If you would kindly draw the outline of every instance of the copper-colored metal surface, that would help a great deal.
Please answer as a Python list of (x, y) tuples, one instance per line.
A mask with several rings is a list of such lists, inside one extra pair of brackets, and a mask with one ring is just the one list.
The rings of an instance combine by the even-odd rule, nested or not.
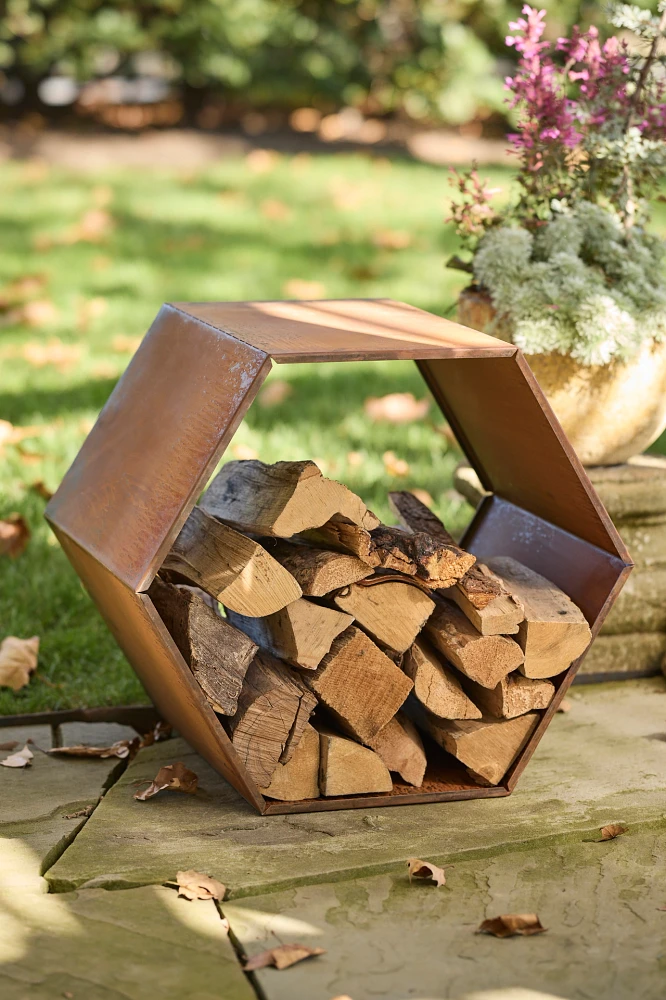
[(292, 803), (266, 802), (247, 773), (145, 592), (273, 362), (414, 359), (486, 488), (495, 494), (482, 502), (466, 535), (466, 545), (479, 557), (510, 554), (558, 584), (582, 608), (595, 636), (632, 566), (629, 556), (520, 352), (515, 347), (400, 303), (366, 300), (322, 302), (204, 303), (163, 307), (46, 511), (67, 554), (162, 715), (259, 811), (272, 814), (508, 795), (538, 743), (581, 661), (559, 679), (556, 697), (500, 787), (477, 787), (455, 761), (438, 760), (420, 791), (395, 784), (394, 793)]

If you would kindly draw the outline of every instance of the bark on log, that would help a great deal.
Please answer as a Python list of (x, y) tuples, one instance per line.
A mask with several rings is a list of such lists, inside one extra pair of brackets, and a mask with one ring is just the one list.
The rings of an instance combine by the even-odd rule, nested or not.
[(464, 575), (475, 562), (475, 557), (456, 546), (433, 538), (424, 532), (410, 533), (394, 527), (382, 525), (371, 531), (372, 544), (370, 552), (377, 557), (379, 567), (417, 577), (433, 590), (452, 586)]
[(302, 590), (304, 596), (322, 597), (336, 590), (353, 584), (371, 575), (374, 569), (358, 557), (346, 553), (317, 548), (306, 545), (295, 544), (281, 540), (270, 540), (264, 543), (268, 551), (296, 579)]

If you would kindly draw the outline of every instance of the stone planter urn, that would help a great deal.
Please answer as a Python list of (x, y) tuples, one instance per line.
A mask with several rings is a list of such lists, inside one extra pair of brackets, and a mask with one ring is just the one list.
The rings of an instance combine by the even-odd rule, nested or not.
[[(633, 360), (598, 366), (586, 366), (567, 356), (555, 353), (527, 355), (528, 362), (554, 410), (566, 434), (584, 465), (591, 466), (620, 464), (648, 448), (666, 428), (666, 342), (659, 344), (646, 343)], [(495, 310), (487, 294), (469, 287), (461, 293), (458, 302), (458, 319), (461, 324), (511, 342), (510, 323), (497, 320)]]

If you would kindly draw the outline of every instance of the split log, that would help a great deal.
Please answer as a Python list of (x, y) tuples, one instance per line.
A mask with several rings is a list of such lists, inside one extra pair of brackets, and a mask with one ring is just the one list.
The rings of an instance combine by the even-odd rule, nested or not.
[(314, 673), (303, 674), (303, 680), (344, 729), (362, 742), (367, 743), (383, 728), (396, 713), (412, 689), (412, 683), (395, 663), (379, 649), (365, 633), (355, 626), (351, 626), (335, 639), (330, 650)]
[[(454, 602), (482, 635), (509, 635), (518, 633), (520, 624), (524, 618), (524, 612), (522, 606), (511, 594), (504, 592), (479, 607), (473, 602), (486, 597), (488, 592), (482, 591), (482, 581), (489, 579), (485, 574), (495, 577), (484, 564), (476, 564), (457, 585), (445, 591), (446, 596)], [(477, 583), (481, 586), (476, 590)]]
[(524, 658), (523, 650), (513, 639), (500, 635), (483, 636), (469, 621), (456, 605), (445, 599), (439, 603), (425, 627), (427, 636), (435, 647), (456, 667), (467, 677), (488, 688), (495, 688), (501, 679), (521, 665)]
[(364, 527), (355, 524), (339, 516), (335, 516), (319, 527), (302, 533), (299, 537), (305, 541), (316, 546), (328, 547), (336, 551), (353, 555), (370, 567), (377, 567), (379, 563), (379, 557), (372, 549), (372, 538), (369, 530)]
[(488, 689), (469, 681), (466, 684), (468, 692), (484, 713), (499, 718), (511, 719), (535, 710), (547, 709), (554, 695), (556, 689), (550, 681), (543, 679), (532, 679), (519, 674), (512, 674), (503, 679), (494, 689)]
[(414, 684), (414, 694), (419, 701), (430, 713), (445, 719), (481, 719), (482, 713), (466, 694), (453, 670), (440, 660), (437, 654), (423, 638), (419, 638), (410, 649), (403, 663), (403, 669)]
[(177, 573), (191, 581), (226, 606), (241, 614), (256, 617), (272, 614), (301, 597), (301, 590), (295, 579), (258, 543), (208, 515), (200, 507), (195, 507), (184, 525), (164, 563), (164, 569)]
[(265, 542), (267, 549), (296, 580), (305, 596), (321, 597), (333, 591), (353, 584), (371, 575), (374, 569), (357, 557), (347, 553), (316, 548), (306, 545), (293, 544), (282, 540), (274, 540), (273, 544)]
[(393, 785), (389, 770), (379, 756), (373, 751), (349, 739), (322, 728), (320, 732), (320, 773), (319, 780), (321, 795), (329, 797), (392, 791)]
[(426, 722), (428, 733), (436, 742), (465, 766), (469, 774), (481, 785), (498, 785), (534, 731), (541, 717), (536, 713), (529, 713), (510, 720), (483, 719), (479, 721), (459, 720), (442, 720), (429, 717)]
[(528, 677), (543, 678), (555, 676), (568, 668), (585, 650), (591, 641), (591, 631), (583, 614), (565, 593), (548, 580), (512, 558), (497, 556), (488, 561), (490, 568), (503, 580), (507, 588), (523, 604), (524, 620), (520, 625), (517, 639), (526, 656), (520, 671)]
[(226, 611), (230, 622), (261, 647), (294, 666), (315, 670), (325, 654), (330, 650), (333, 640), (353, 622), (352, 616), (301, 598), (277, 612), (264, 618), (252, 618), (237, 614), (230, 610)]
[(418, 787), (423, 783), (427, 762), (422, 740), (416, 727), (410, 719), (400, 712), (367, 743), (378, 755), (390, 771), (396, 772), (409, 784)]
[[(446, 595), (457, 603), (463, 612), (483, 635), (499, 634), (515, 634), (522, 619), (522, 610), (513, 597), (506, 592), (499, 579), (485, 564), (474, 564)], [(455, 541), (438, 517), (409, 491), (389, 493), (389, 503), (403, 525), (413, 532), (426, 532), (434, 539), (450, 545), (455, 545)]]
[(378, 643), (398, 653), (403, 653), (410, 647), (435, 608), (435, 602), (418, 587), (408, 582), (394, 579), (384, 580), (379, 576), (369, 581), (352, 585), (339, 593), (333, 599), (336, 607), (352, 615), (360, 626)]
[(319, 797), (320, 736), (309, 723), (305, 728), (297, 747), (293, 751), (291, 758), (288, 763), (278, 764), (272, 775), (270, 784), (260, 790), (267, 797), (283, 801), (297, 801)]
[(260, 787), (268, 787), (278, 764), (289, 762), (301, 738), (310, 716), (316, 705), (316, 699), (302, 682), (298, 674), (262, 650), (256, 656), (248, 669), (239, 700), (237, 712), (228, 722), (232, 742), (242, 762)]
[(244, 677), (258, 647), (247, 635), (222, 618), (192, 588), (175, 586), (156, 578), (151, 585), (148, 594), (175, 643), (214, 710), (229, 717), (236, 713)]
[(369, 529), (380, 523), (377, 517), (368, 510), (362, 500), (342, 484), (324, 477), (313, 461), (284, 461), (268, 465), (257, 460), (228, 462), (211, 483), (201, 501), (202, 508), (208, 513), (224, 521), (240, 531), (282, 537), (289, 537), (303, 531), (321, 526), (334, 516), (339, 515), (360, 526)]
[(400, 572), (406, 575), (418, 577), (431, 589), (438, 589), (452, 586), (464, 575), (475, 562), (475, 557), (456, 546), (433, 538), (424, 532), (410, 533), (396, 527), (381, 525), (371, 531), (372, 544), (370, 554), (377, 558), (379, 567)]

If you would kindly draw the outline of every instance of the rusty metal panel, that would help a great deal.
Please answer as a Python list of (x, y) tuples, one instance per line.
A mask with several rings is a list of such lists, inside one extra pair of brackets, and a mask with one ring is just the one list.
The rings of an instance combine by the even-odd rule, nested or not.
[(67, 556), (105, 620), (112, 633), (142, 682), (161, 716), (174, 724), (181, 735), (249, 801), (262, 812), (265, 801), (251, 777), (247, 774), (230, 741), (146, 594), (135, 593), (58, 528), (54, 530)]
[(46, 517), (135, 591), (146, 589), (207, 480), (271, 366), (265, 354), (165, 305), (160, 312), (101, 413), (95, 425), (46, 510)]
[(487, 356), (504, 356), (516, 353), (513, 346), (456, 323), (400, 302), (389, 300), (341, 300), (198, 303), (174, 303), (179, 310), (266, 352), (277, 363)]

